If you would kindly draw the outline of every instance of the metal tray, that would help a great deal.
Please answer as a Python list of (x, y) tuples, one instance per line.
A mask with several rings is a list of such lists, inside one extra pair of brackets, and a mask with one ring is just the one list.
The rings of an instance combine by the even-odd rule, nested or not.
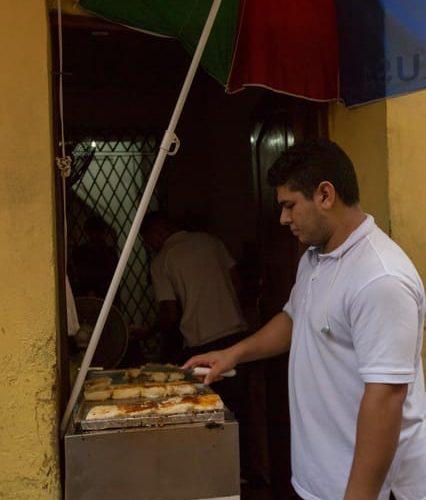
[[(86, 420), (87, 413), (95, 406), (120, 405), (135, 405), (147, 402), (153, 400), (148, 398), (137, 398), (117, 400), (91, 401), (87, 401), (82, 398), (77, 404), (74, 416), (74, 422), (76, 426), (82, 430), (101, 430), (118, 428), (141, 427), (162, 427), (166, 425), (195, 423), (218, 424), (223, 424), (225, 421), (225, 409), (219, 410), (179, 413), (181, 414), (162, 415), (122, 416), (113, 418)], [(126, 369), (119, 370), (100, 370), (88, 371), (87, 380), (100, 377), (110, 377), (114, 384), (127, 383), (131, 382), (136, 383), (143, 381), (143, 376), (135, 378), (129, 380), (126, 375)], [(185, 373), (185, 381), (196, 384), (197, 390), (197, 394), (206, 394), (215, 392), (209, 388), (199, 383), (199, 379), (189, 373)], [(157, 367), (148, 365), (147, 370), (164, 371), (177, 371), (174, 369), (166, 369), (162, 370)], [(165, 398), (154, 399), (158, 402), (164, 401)]]
[(191, 371), (165, 365), (160, 365), (151, 363), (153, 364), (148, 364), (141, 368), (141, 374), (137, 377), (131, 377), (127, 374), (131, 368), (115, 369), (110, 370), (94, 369), (89, 370), (86, 377), (87, 380), (98, 378), (110, 377), (114, 384), (125, 383), (142, 383), (147, 381), (147, 372), (152, 372), (152, 371), (168, 373), (169, 372), (174, 372), (178, 371), (184, 374), (185, 378), (183, 380), (193, 383), (200, 383), (200, 379), (193, 375)]
[(225, 420), (225, 414), (224, 410), (205, 411), (204, 412), (186, 413), (170, 415), (126, 416), (108, 419), (85, 420), (85, 416), (89, 410), (86, 405), (82, 405), (79, 416), (77, 413), (76, 422), (77, 426), (84, 430), (101, 430), (119, 428), (144, 427), (162, 427), (168, 425), (195, 423), (202, 423), (214, 425), (224, 424)]

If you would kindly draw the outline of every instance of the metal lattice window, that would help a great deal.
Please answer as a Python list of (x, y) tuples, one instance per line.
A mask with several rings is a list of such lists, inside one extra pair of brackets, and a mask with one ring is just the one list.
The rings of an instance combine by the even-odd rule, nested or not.
[[(68, 194), (68, 215), (69, 273), (71, 281), (77, 291), (76, 295), (81, 295), (76, 278), (78, 271), (72, 257), (76, 250), (88, 241), (84, 229), (87, 218), (94, 216), (100, 216), (106, 224), (106, 243), (120, 254), (123, 248), (155, 159), (158, 147), (155, 137), (148, 136), (131, 140), (113, 140), (96, 139), (84, 140), (74, 144), (73, 151), (74, 158), (87, 158), (86, 164), (77, 173), (77, 179), (72, 179), (72, 184)], [(155, 317), (157, 308), (149, 280), (149, 258), (139, 238), (137, 239), (122, 278), (115, 302), (128, 324), (150, 324)], [(158, 197), (155, 191), (148, 207), (153, 210), (158, 208)]]

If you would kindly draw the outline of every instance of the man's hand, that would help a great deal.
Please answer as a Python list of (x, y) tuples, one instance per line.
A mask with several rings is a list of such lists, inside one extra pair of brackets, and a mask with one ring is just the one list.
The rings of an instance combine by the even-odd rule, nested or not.
[(211, 372), (205, 378), (204, 383), (208, 384), (216, 380), (220, 380), (221, 374), (232, 369), (239, 363), (252, 361), (277, 355), (288, 351), (290, 347), (291, 341), (292, 321), (286, 312), (281, 312), (272, 318), (268, 323), (255, 333), (241, 341), (226, 349), (219, 351), (213, 351), (208, 353), (195, 356), (185, 363), (184, 368), (191, 368), (195, 366), (207, 366), (211, 368)]
[(194, 356), (185, 363), (183, 367), (185, 369), (190, 369), (199, 366), (208, 366), (211, 370), (205, 377), (203, 383), (208, 386), (211, 383), (222, 379), (221, 374), (233, 369), (237, 365), (238, 361), (235, 351), (232, 347), (226, 349), (218, 351), (211, 351), (207, 353)]

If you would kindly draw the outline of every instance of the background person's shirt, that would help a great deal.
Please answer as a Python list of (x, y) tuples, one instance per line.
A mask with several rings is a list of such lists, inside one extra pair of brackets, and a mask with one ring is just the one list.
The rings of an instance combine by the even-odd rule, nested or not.
[(182, 312), (180, 323), (180, 329), (188, 347), (199, 346), (237, 332), (246, 331), (247, 325), (241, 311), (236, 292), (231, 279), (230, 270), (236, 263), (220, 240), (206, 233), (180, 231), (175, 233), (167, 239), (163, 247), (152, 263), (151, 270), (153, 285), (157, 301), (176, 300), (180, 305)]

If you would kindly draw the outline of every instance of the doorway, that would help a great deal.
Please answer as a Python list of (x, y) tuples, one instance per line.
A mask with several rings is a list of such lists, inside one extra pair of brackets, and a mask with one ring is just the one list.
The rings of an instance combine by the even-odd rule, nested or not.
[[(182, 147), (176, 156), (168, 158), (161, 174), (153, 207), (167, 208), (170, 215), (184, 221), (196, 221), (199, 227), (217, 234), (225, 243), (244, 271), (245, 290), (250, 292), (247, 308), (252, 330), (280, 309), (288, 296), (294, 278), (301, 249), (291, 236), (279, 227), (273, 191), (266, 184), (266, 171), (279, 153), (294, 141), (324, 133), (321, 123), (322, 107), (255, 88), (230, 96), (209, 76), (199, 70), (176, 132)], [(89, 148), (94, 141), (96, 149), (91, 166), (72, 189), (79, 198), (102, 215), (112, 229), (110, 238), (124, 237), (150, 166), (142, 162), (148, 137), (159, 138), (167, 125), (190, 59), (177, 42), (148, 36), (97, 20), (64, 18), (64, 59), (66, 78), (64, 84), (65, 122), (69, 140)], [(255, 488), (245, 492), (247, 500), (274, 500), (278, 498), (290, 498), (288, 409), (286, 405), (286, 358), (280, 357), (260, 363), (256, 369), (259, 383), (254, 389), (260, 399), (253, 401), (253, 407), (257, 406), (254, 425), (263, 438), (262, 465), (264, 473), (262, 491)], [(141, 321), (150, 321), (155, 307), (145, 264), (138, 262), (143, 272), (129, 280), (143, 288), (151, 298), (147, 315)], [(84, 221), (74, 206), (70, 218), (70, 246), (78, 245)], [(137, 289), (127, 285), (126, 294), (120, 289), (120, 302), (126, 296), (126, 321), (133, 321), (134, 301), (140, 302)], [(121, 203), (112, 196), (117, 188), (132, 195), (125, 215), (118, 215)], [(61, 345), (67, 344), (66, 331), (62, 329)], [(110, 193), (111, 204), (102, 197), (105, 190)], [(148, 144), (152, 153), (157, 146), (158, 141)], [(121, 175), (130, 177), (124, 188)], [(58, 192), (62, 181), (57, 178)], [(64, 354), (61, 362), (67, 362)]]
[[(253, 114), (252, 130), (250, 139), (257, 214), (257, 244), (259, 260), (258, 265), (259, 273), (257, 301), (257, 308), (260, 324), (264, 324), (275, 315), (280, 312), (288, 299), (295, 280), (299, 258), (305, 249), (291, 233), (288, 227), (282, 227), (279, 223), (280, 210), (275, 197), (275, 189), (271, 189), (267, 181), (268, 169), (280, 155), (284, 151), (294, 144), (303, 140), (327, 135), (327, 106), (278, 95), (266, 94), (260, 100)], [(256, 468), (252, 471), (257, 488), (247, 488), (245, 495), (247, 500), (274, 500), (278, 498), (299, 499), (291, 485), (290, 442), (290, 424), (288, 402), (288, 355), (282, 355), (253, 364), (251, 385), (256, 406), (252, 406), (249, 411), (255, 418), (256, 438), (254, 448), (250, 452), (257, 457)]]

